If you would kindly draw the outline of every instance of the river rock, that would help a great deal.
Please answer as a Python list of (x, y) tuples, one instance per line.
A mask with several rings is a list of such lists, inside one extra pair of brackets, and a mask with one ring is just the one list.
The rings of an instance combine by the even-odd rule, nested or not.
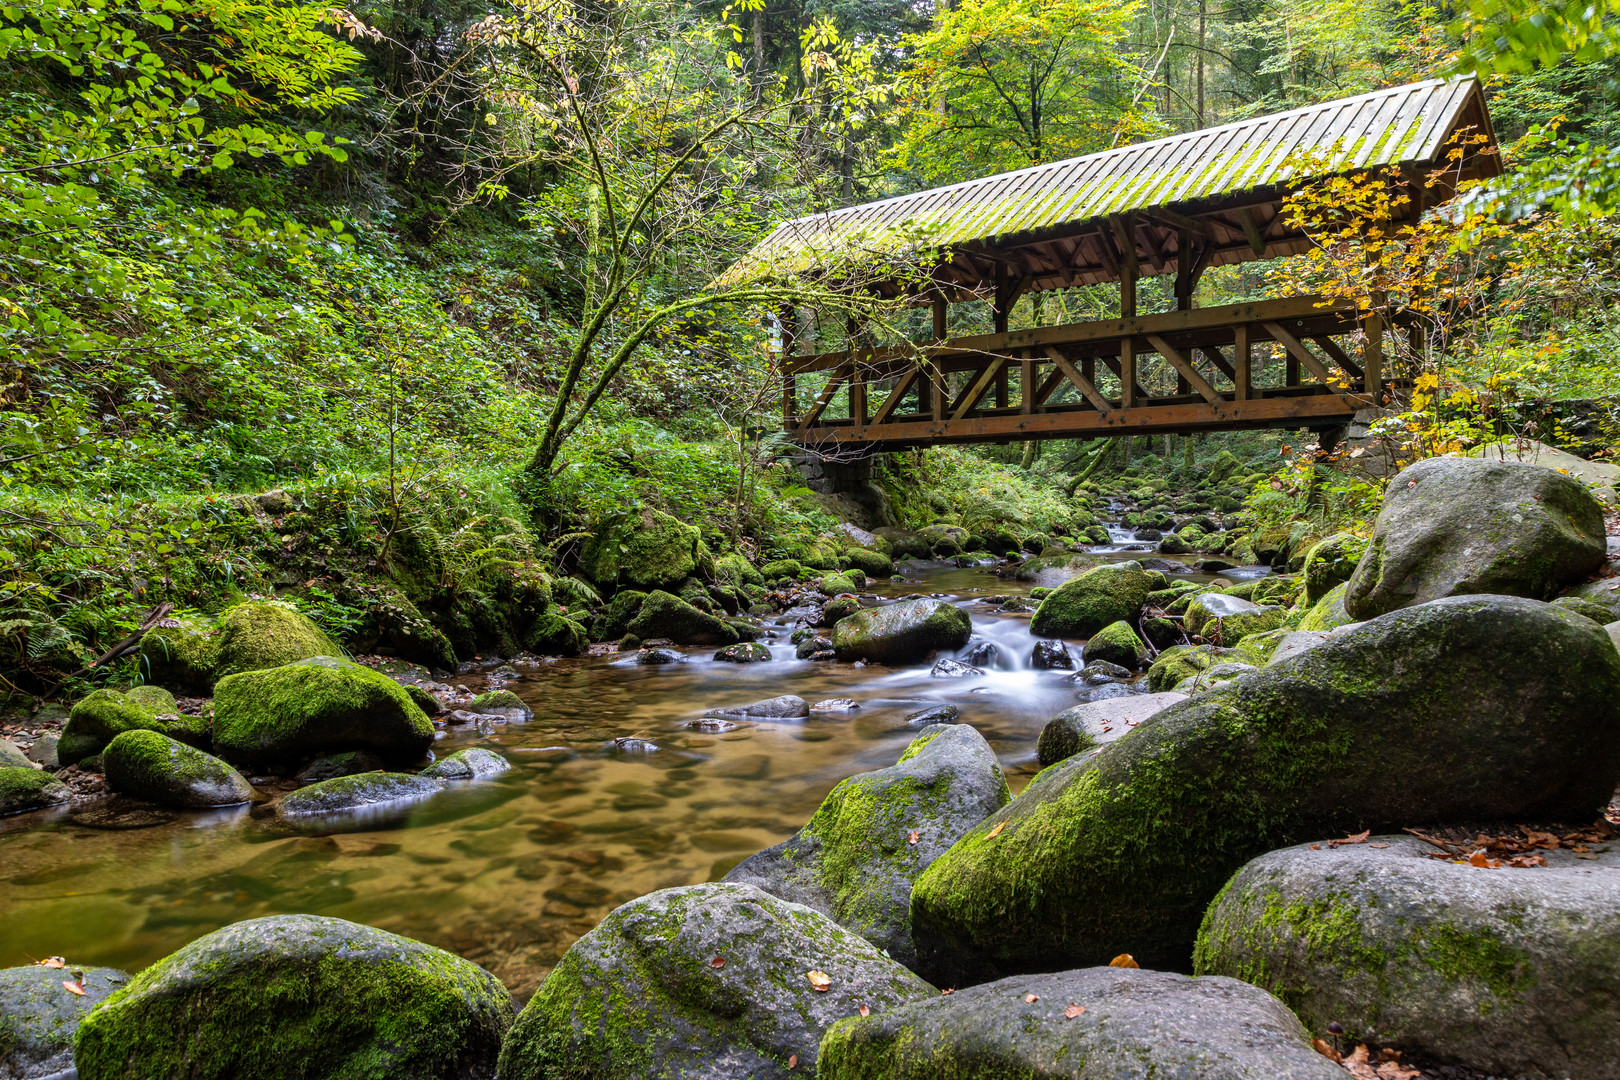
[(33, 768), (35, 763), (20, 749), (8, 739), (0, 738), (0, 767), (12, 767)]
[(1170, 690), (1189, 676), (1205, 670), (1218, 663), (1229, 661), (1240, 661), (1243, 655), (1235, 649), (1227, 649), (1212, 645), (1188, 646), (1172, 646), (1163, 651), (1150, 667), (1144, 681), (1151, 692), (1161, 692)]
[(657, 509), (641, 505), (604, 522), (581, 552), (580, 569), (599, 585), (650, 591), (677, 587), (699, 568), (699, 548), (702, 542), (699, 530)]
[(803, 719), (809, 716), (809, 705), (802, 698), (792, 695), (784, 695), (777, 697), (758, 701), (743, 705), (711, 710), (711, 715), (718, 716), (745, 717), (753, 719)]
[(627, 632), (643, 641), (664, 638), (680, 645), (730, 645), (740, 640), (736, 630), (720, 618), (703, 611), (682, 599), (662, 590), (653, 590), (643, 600), (636, 615), (628, 624)]
[[(783, 901), (749, 884), (716, 883), (657, 891), (618, 908), (569, 949), (520, 1016), (507, 1039), (498, 1066), (502, 1080), (535, 1080), (564, 1076), (581, 1080), (652, 1077), (668, 1080), (789, 1080), (796, 1075), (814, 1076), (821, 1036), (838, 1019), (856, 1014), (863, 1005), (876, 1012), (936, 996), (938, 992), (857, 935), (810, 908)], [(827, 977), (828, 989), (817, 992), (808, 976), (811, 971)]]
[(1124, 667), (1135, 668), (1145, 662), (1148, 655), (1146, 646), (1130, 623), (1122, 620), (1101, 628), (1085, 642), (1082, 653), (1083, 660), (1088, 664), (1095, 662), (1105, 662)]
[[(51, 968), (37, 964), (0, 970), (0, 1076), (12, 1080), (61, 1080), (73, 1070), (73, 1038), (84, 1015), (97, 1006), (129, 979), (125, 973), (114, 969), (77, 967)], [(84, 992), (81, 996), (64, 988), (64, 981), (75, 981)]]
[(1148, 592), (1165, 587), (1166, 579), (1161, 572), (1144, 570), (1139, 562), (1131, 561), (1100, 566), (1064, 583), (1042, 599), (1031, 620), (1031, 632), (1041, 637), (1088, 638), (1112, 623), (1123, 620), (1134, 621), (1140, 613)]
[(0, 817), (21, 813), (68, 801), (71, 796), (70, 790), (48, 773), (32, 767), (7, 766), (0, 768)]
[(1601, 620), (1605, 624), (1620, 618), (1620, 576), (1581, 584), (1567, 590), (1566, 594), (1598, 605), (1609, 612), (1608, 618)]
[(1032, 651), (1029, 662), (1030, 667), (1037, 670), (1072, 670), (1074, 666), (1073, 658), (1065, 644), (1057, 640), (1037, 641)]
[(768, 646), (759, 642), (740, 642), (740, 643), (723, 648), (714, 653), (713, 660), (734, 663), (748, 663), (767, 662), (771, 660), (771, 652)]
[(1298, 622), (1297, 629), (1308, 631), (1325, 632), (1349, 625), (1356, 621), (1349, 613), (1345, 605), (1345, 599), (1350, 583), (1343, 583), (1329, 590)]
[(419, 775), (438, 780), (475, 780), (486, 779), (508, 771), (512, 768), (511, 764), (499, 754), (487, 749), (474, 747), (455, 752), (437, 761), (422, 771)]
[(634, 661), (637, 665), (650, 666), (679, 663), (684, 661), (684, 655), (674, 648), (660, 647), (641, 648), (636, 654)]
[(295, 779), (305, 784), (341, 777), (382, 770), (386, 767), (380, 757), (365, 751), (348, 751), (342, 753), (320, 757), (311, 762), (296, 774)]
[(956, 724), (961, 713), (958, 707), (953, 705), (940, 705), (908, 714), (903, 720), (905, 724), (916, 726), (924, 726), (932, 724)]
[(73, 706), (58, 745), (58, 758), (63, 765), (71, 765), (101, 752), (115, 736), (125, 731), (141, 729), (159, 731), (192, 745), (207, 746), (209, 738), (208, 724), (200, 718), (180, 713), (172, 694), (159, 687), (143, 686), (124, 691), (108, 688), (92, 692)]
[(913, 740), (895, 766), (845, 779), (828, 795), (807, 825), (787, 841), (753, 855), (729, 872), (724, 880), (752, 884), (776, 896), (820, 911), (909, 966), (916, 962), (909, 931), (910, 892), (917, 875), (963, 833), (1010, 801), (1010, 790), (994, 753), (976, 729), (963, 725), (929, 727)]
[(855, 711), (861, 708), (859, 702), (851, 698), (831, 698), (819, 701), (809, 706), (812, 712), (822, 712), (833, 713)]
[(828, 661), (836, 659), (836, 653), (831, 639), (825, 636), (811, 635), (801, 640), (797, 645), (795, 651), (795, 658), (800, 660), (821, 661)]
[(1258, 666), (1238, 661), (1228, 661), (1214, 665), (1203, 671), (1189, 676), (1176, 684), (1173, 691), (1188, 696), (1192, 696), (1206, 692), (1257, 670)]
[(1001, 650), (994, 642), (985, 640), (971, 640), (961, 653), (961, 659), (972, 666), (985, 669), (1001, 667)]
[(140, 668), (153, 683), (199, 694), (206, 694), (211, 690), (220, 661), (220, 628), (215, 620), (191, 617), (163, 619), (141, 638), (139, 649)]
[(533, 717), (533, 710), (514, 692), (504, 689), (499, 689), (477, 694), (465, 708), (474, 713), (499, 715), (513, 721), (523, 721)]
[(1304, 1028), (1282, 1003), (1260, 989), (1231, 978), (1194, 978), (1167, 972), (1108, 967), (1094, 967), (1056, 973), (1013, 977), (863, 1017), (842, 1019), (823, 1040), (818, 1080), (938, 1080), (942, 1078), (1018, 1077), (1022, 1080), (1143, 1080), (1157, 1078), (1195, 1080), (1345, 1080), (1347, 1073), (1314, 1050)]
[(952, 658), (939, 658), (930, 670), (930, 676), (937, 678), (958, 678), (985, 675), (984, 670)]
[(80, 1080), (179, 1080), (347, 1080), (358, 1077), (409, 1077), (415, 1080), (470, 1080), (493, 1077), (497, 1056), (516, 1009), (512, 998), (497, 979), (473, 963), (423, 943), (341, 919), (304, 915), (280, 915), (236, 923), (204, 936), (142, 971), (81, 1023), (74, 1047)]
[(399, 773), (373, 772), (340, 777), (317, 782), (294, 791), (283, 797), (277, 807), (278, 814), (287, 819), (299, 819), (319, 815), (413, 802), (430, 796), (442, 790), (440, 781), (431, 777)]
[(1565, 585), (1583, 579), (1600, 565), (1607, 549), (1601, 506), (1579, 481), (1550, 469), (1524, 463), (1443, 457), (1416, 462), (1390, 480), (1369, 544), (1349, 582), (1344, 603), (1351, 618), (1365, 619), (1444, 596), (1487, 593), (1549, 598)]
[(1085, 664), (1082, 668), (1070, 676), (1066, 676), (1064, 681), (1085, 685), (1100, 685), (1122, 679), (1129, 679), (1133, 674), (1131, 670), (1120, 665), (1101, 660), (1094, 660)]
[(1339, 532), (1320, 540), (1306, 552), (1301, 572), (1304, 583), (1304, 601), (1306, 605), (1313, 605), (1334, 586), (1349, 580), (1368, 543), (1365, 539), (1348, 532)]
[(1342, 1024), (1350, 1041), (1417, 1052), (1432, 1060), (1458, 1063), (1495, 1075), (1615, 1080), (1620, 1070), (1620, 896), (1613, 884), (1620, 871), (1620, 852), (1609, 851), (1583, 860), (1566, 850), (1542, 851), (1547, 867), (1488, 869), (1428, 857), (1436, 849), (1410, 836), (1392, 835), (1341, 848), (1297, 846), (1262, 855), (1242, 868), (1207, 912), (1195, 959), (1198, 972), (1237, 976), (1279, 994), (1312, 1030), (1323, 1031), (1331, 1021)]
[(228, 609), (220, 616), (216, 679), (239, 673), (275, 668), (297, 661), (319, 656), (340, 657), (342, 650), (311, 619), (281, 601), (246, 601)]
[(114, 738), (103, 753), (103, 768), (110, 786), (119, 793), (163, 806), (196, 809), (239, 804), (252, 800), (253, 789), (241, 774), (219, 759), (155, 731), (130, 729)]
[(368, 750), (394, 765), (412, 764), (422, 758), (433, 742), (434, 726), (394, 680), (361, 665), (334, 657), (316, 657), (268, 670), (247, 672), (222, 678), (216, 686), (213, 737), (216, 754), (233, 764), (272, 769), (290, 768), (329, 751)]
[(1123, 737), (1137, 725), (1166, 708), (1187, 698), (1184, 693), (1164, 692), (1101, 700), (1072, 707), (1061, 712), (1044, 726), (1037, 740), (1037, 759), (1044, 768), (1078, 754)]
[(893, 576), (893, 564), (891, 558), (871, 546), (877, 544), (877, 538), (872, 536), (872, 543), (864, 547), (853, 548), (847, 553), (853, 568), (860, 571), (870, 578), (888, 578)]
[(955, 652), (967, 644), (972, 632), (970, 616), (954, 605), (940, 599), (924, 598), (864, 609), (840, 621), (833, 631), (833, 643), (840, 661), (863, 660), (894, 664), (914, 663), (936, 650)]
[(1588, 620), (1535, 601), (1510, 596), (1454, 597), (1380, 617), (1304, 653), (1162, 711), (1094, 756), (1072, 758), (1042, 773), (1002, 814), (1009, 822), (992, 841), (981, 824), (925, 870), (912, 893), (913, 934), (923, 970), (939, 981), (981, 981), (1029, 967), (1103, 962), (1122, 951), (1153, 967), (1185, 966), (1202, 911), (1228, 877), (1250, 858), (1303, 836), (1327, 836), (1434, 821), (1589, 820), (1607, 804), (1620, 778), (1620, 658), (1604, 630)]

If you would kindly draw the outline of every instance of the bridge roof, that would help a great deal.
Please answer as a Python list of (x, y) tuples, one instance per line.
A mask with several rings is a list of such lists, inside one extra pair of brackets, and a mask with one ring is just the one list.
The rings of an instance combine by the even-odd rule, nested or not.
[(1123, 265), (1140, 264), (1143, 275), (1169, 272), (1179, 262), (1181, 237), (1195, 235), (1206, 266), (1296, 254), (1310, 245), (1304, 236), (1285, 227), (1282, 200), (1310, 179), (1371, 167), (1393, 167), (1414, 178), (1447, 161), (1448, 140), (1467, 128), (1484, 138), (1467, 147), (1452, 181), (1498, 175), (1501, 167), (1481, 86), (1471, 79), (1420, 82), (782, 222), (722, 279), (756, 280), (818, 272), (852, 259), (943, 247), (951, 258), (933, 271), (933, 282), (883, 284), (891, 294), (940, 288), (960, 294), (981, 293), (1010, 277), (1023, 292), (1119, 279)]

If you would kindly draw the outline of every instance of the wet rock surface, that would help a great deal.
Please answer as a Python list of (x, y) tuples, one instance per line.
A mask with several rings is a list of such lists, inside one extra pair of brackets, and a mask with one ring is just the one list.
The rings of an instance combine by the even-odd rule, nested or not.
[[(69, 1074), (73, 1067), (73, 1038), (84, 1016), (127, 982), (129, 976), (115, 969), (72, 965), (48, 966), (37, 964), (0, 970), (0, 1075), (11, 1080), (44, 1080)], [(84, 993), (72, 992), (63, 983), (71, 983)]]

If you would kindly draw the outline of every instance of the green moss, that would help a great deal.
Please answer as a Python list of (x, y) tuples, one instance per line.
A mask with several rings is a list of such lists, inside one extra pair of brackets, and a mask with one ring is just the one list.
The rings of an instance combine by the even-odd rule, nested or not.
[(598, 640), (612, 640), (623, 636), (630, 622), (634, 619), (646, 597), (645, 593), (634, 590), (623, 590), (616, 594), (596, 620), (593, 626), (593, 635)]
[(699, 569), (701, 536), (698, 530), (661, 511), (646, 506), (633, 509), (601, 527), (581, 554), (580, 568), (601, 586), (617, 585), (649, 590), (674, 587)]
[(1135, 561), (1097, 567), (1065, 583), (1041, 601), (1031, 621), (1031, 632), (1042, 637), (1090, 637), (1110, 624), (1122, 620), (1135, 621), (1149, 593), (1166, 585), (1163, 573), (1146, 571)]
[(148, 632), (140, 641), (139, 660), (141, 672), (150, 682), (205, 694), (212, 688), (219, 661), (219, 628), (210, 620), (186, 617), (173, 620), (174, 626), (160, 626)]
[(1306, 553), (1302, 569), (1305, 603), (1315, 605), (1335, 586), (1348, 581), (1367, 546), (1367, 539), (1340, 531), (1314, 544)]
[(760, 570), (761, 575), (767, 582), (774, 583), (783, 579), (797, 581), (804, 576), (804, 569), (798, 561), (793, 559), (779, 559), (765, 563)]
[(1197, 674), (1223, 661), (1242, 659), (1237, 651), (1206, 645), (1197, 646), (1177, 645), (1162, 651), (1149, 669), (1146, 680), (1150, 692), (1161, 692), (1170, 690), (1184, 679)]
[(1242, 662), (1248, 663), (1256, 667), (1262, 667), (1267, 663), (1284, 637), (1294, 631), (1284, 627), (1247, 634), (1237, 641), (1233, 647), (1241, 656)]
[(853, 579), (849, 575), (841, 573), (824, 576), (818, 584), (819, 591), (826, 596), (837, 596), (841, 594), (858, 592), (858, 587)]
[(254, 793), (243, 777), (220, 760), (157, 732), (148, 730), (130, 730), (120, 734), (110, 742), (103, 753), (103, 769), (111, 786), (120, 793), (165, 805), (198, 808), (236, 804), (248, 801)]
[(1102, 661), (1133, 669), (1146, 659), (1147, 649), (1131, 623), (1121, 620), (1104, 627), (1093, 635), (1085, 644), (1082, 656), (1085, 662)]
[(66, 800), (70, 793), (66, 786), (58, 782), (49, 773), (31, 768), (9, 766), (0, 768), (0, 816), (18, 813)]
[(1324, 631), (1343, 626), (1355, 621), (1345, 608), (1345, 595), (1348, 587), (1347, 583), (1340, 583), (1325, 593), (1322, 597), (1305, 615), (1298, 623), (1297, 630)]
[(273, 601), (248, 601), (226, 610), (221, 616), (216, 676), (220, 678), (237, 673), (273, 668), (315, 656), (342, 656), (339, 647), (309, 618), (285, 604)]
[(530, 631), (523, 641), (528, 650), (542, 655), (565, 656), (576, 656), (584, 652), (590, 645), (590, 634), (584, 626), (556, 612), (546, 612), (536, 618)]
[(743, 555), (733, 552), (718, 556), (715, 561), (715, 577), (717, 581), (733, 585), (748, 585), (761, 586), (766, 582), (761, 572), (753, 567)]
[(728, 645), (738, 641), (737, 631), (720, 619), (696, 608), (677, 597), (657, 589), (644, 599), (635, 617), (627, 626), (627, 633), (644, 641), (665, 637), (679, 644), (699, 644)]
[(526, 714), (532, 712), (519, 696), (510, 690), (500, 689), (482, 693), (474, 697), (467, 707), (474, 712), (488, 712), (496, 710), (518, 710)]
[(852, 548), (848, 554), (852, 567), (872, 578), (887, 578), (893, 576), (893, 561), (886, 555), (880, 552), (862, 548)]
[(58, 746), (58, 759), (66, 766), (101, 752), (121, 732), (140, 729), (158, 731), (193, 745), (207, 745), (209, 731), (205, 720), (178, 713), (173, 696), (159, 687), (139, 687), (127, 692), (111, 689), (96, 690), (74, 705)]

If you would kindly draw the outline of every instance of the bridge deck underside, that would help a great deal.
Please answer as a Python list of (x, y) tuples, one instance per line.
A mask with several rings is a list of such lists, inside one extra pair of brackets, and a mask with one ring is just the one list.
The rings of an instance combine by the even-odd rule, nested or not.
[[(790, 359), (784, 366), (784, 429), (805, 447), (887, 450), (919, 445), (1194, 432), (1273, 427), (1327, 428), (1346, 423), (1360, 410), (1380, 404), (1393, 383), (1383, 377), (1383, 323), (1376, 317), (1362, 318), (1352, 309), (1328, 306), (1316, 296), (954, 339), (932, 345), (866, 349)], [(826, 377), (809, 402), (800, 401), (800, 378)]]

